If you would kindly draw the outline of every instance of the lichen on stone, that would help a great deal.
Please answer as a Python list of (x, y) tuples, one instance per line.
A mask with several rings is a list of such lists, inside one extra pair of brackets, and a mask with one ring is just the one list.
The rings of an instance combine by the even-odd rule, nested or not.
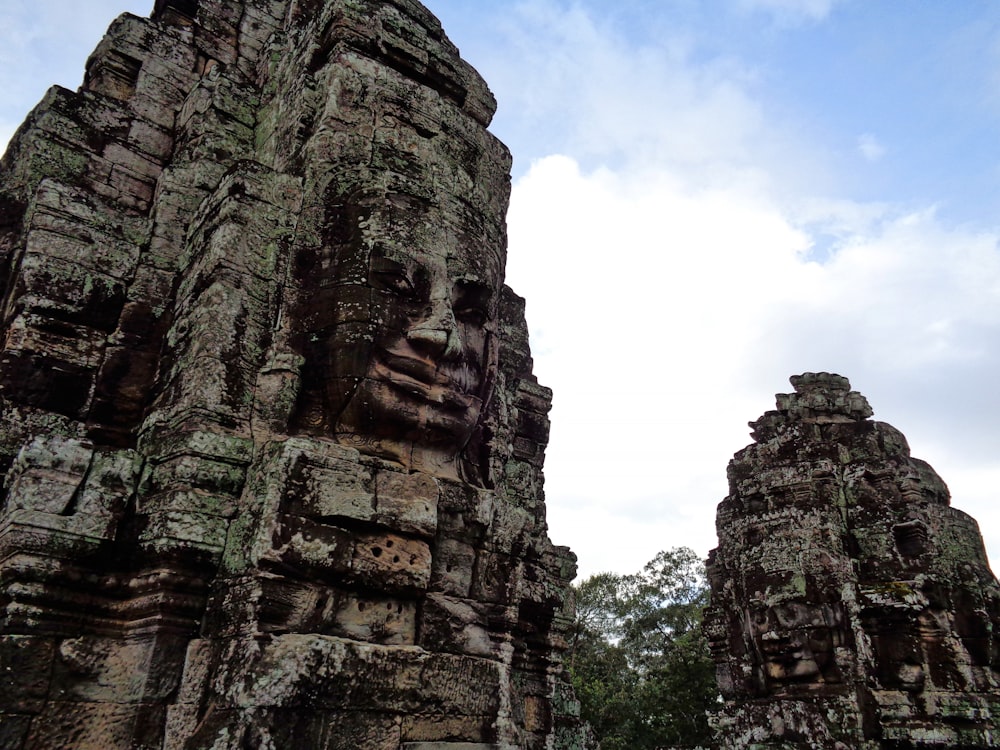
[(713, 718), (719, 748), (885, 748), (993, 747), (1000, 707), (1000, 587), (989, 568), (978, 527), (970, 517), (951, 506), (947, 487), (927, 463), (911, 457), (904, 437), (893, 427), (871, 420), (872, 410), (863, 396), (851, 390), (847, 378), (827, 373), (808, 373), (790, 378), (795, 392), (777, 395), (777, 408), (751, 424), (755, 443), (736, 454), (729, 468), (730, 492), (717, 509), (718, 548), (709, 557), (711, 600), (704, 622), (724, 700)]

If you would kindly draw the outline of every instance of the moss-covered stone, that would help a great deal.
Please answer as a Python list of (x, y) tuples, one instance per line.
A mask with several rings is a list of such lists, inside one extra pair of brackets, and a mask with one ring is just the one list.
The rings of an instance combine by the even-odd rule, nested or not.
[(90, 58), (81, 90), (52, 89), (13, 139), (0, 171), (3, 288), (7, 299), (0, 373), (0, 668), (19, 671), (12, 688), (0, 687), (0, 747), (212, 750), (281, 747), (368, 750), (499, 750), (589, 747), (560, 664), (575, 557), (547, 539), (541, 473), (552, 393), (533, 379), (522, 301), (503, 285), (510, 154), (487, 130), (496, 101), (426, 8), (411, 0), (157, 0), (150, 18), (120, 16)]
[(1000, 640), (1000, 587), (989, 569), (976, 525), (967, 515), (949, 506), (947, 487), (927, 464), (911, 457), (904, 437), (891, 426), (871, 421), (871, 408), (841, 375), (811, 373), (791, 378), (796, 392), (777, 396), (778, 408), (752, 423), (756, 443), (738, 453), (729, 467), (730, 493), (718, 510), (719, 547), (710, 556), (711, 603), (704, 620), (724, 701), (713, 721), (720, 748), (883, 748), (991, 747), (1000, 705)]

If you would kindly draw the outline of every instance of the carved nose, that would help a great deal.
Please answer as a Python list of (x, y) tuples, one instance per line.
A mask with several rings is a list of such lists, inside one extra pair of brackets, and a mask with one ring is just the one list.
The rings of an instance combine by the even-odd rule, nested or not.
[(450, 305), (445, 299), (437, 302), (427, 319), (417, 324), (407, 332), (407, 338), (413, 346), (431, 355), (441, 357), (453, 357), (460, 353), (461, 347), (459, 346), (456, 321)]
[(461, 351), (457, 333), (454, 328), (446, 330), (421, 326), (411, 329), (407, 334), (407, 339), (413, 348), (429, 356), (442, 360), (457, 359)]
[(435, 350), (442, 350), (447, 346), (449, 337), (449, 331), (422, 326), (420, 327), (411, 329), (407, 334), (407, 338), (413, 343), (422, 345), (424, 347)]

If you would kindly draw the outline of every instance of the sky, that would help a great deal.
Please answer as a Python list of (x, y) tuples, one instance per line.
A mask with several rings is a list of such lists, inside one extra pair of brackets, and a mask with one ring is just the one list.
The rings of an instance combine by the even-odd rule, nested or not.
[[(750, 439), (747, 423), (774, 406), (774, 393), (791, 391), (788, 376), (807, 371), (837, 371), (869, 399), (877, 418), (904, 431), (914, 455), (931, 463), (951, 488), (953, 505), (978, 519), (992, 558), (1000, 561), (1000, 119), (1000, 4), (992, 0), (897, 2), (870, 0), (426, 0), (451, 39), (488, 82), (500, 105), (491, 129), (514, 153), (507, 281), (526, 300), (536, 376), (555, 391), (545, 475), (550, 538), (577, 552), (581, 577), (602, 571), (634, 572), (663, 549), (685, 545), (704, 555), (715, 545), (714, 509), (727, 493), (726, 464)], [(153, 0), (0, 0), (0, 148), (51, 83), (78, 88), (86, 58), (119, 11), (148, 15)]]

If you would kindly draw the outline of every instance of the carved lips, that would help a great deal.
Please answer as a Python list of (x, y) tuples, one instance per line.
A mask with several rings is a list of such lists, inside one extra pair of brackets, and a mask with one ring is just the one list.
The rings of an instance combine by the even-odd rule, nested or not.
[(477, 405), (479, 400), (475, 395), (480, 386), (480, 380), (471, 367), (463, 363), (457, 366), (437, 365), (425, 360), (384, 351), (372, 366), (370, 374), (373, 378), (387, 383), (408, 394), (442, 407), (456, 410), (465, 411)]

